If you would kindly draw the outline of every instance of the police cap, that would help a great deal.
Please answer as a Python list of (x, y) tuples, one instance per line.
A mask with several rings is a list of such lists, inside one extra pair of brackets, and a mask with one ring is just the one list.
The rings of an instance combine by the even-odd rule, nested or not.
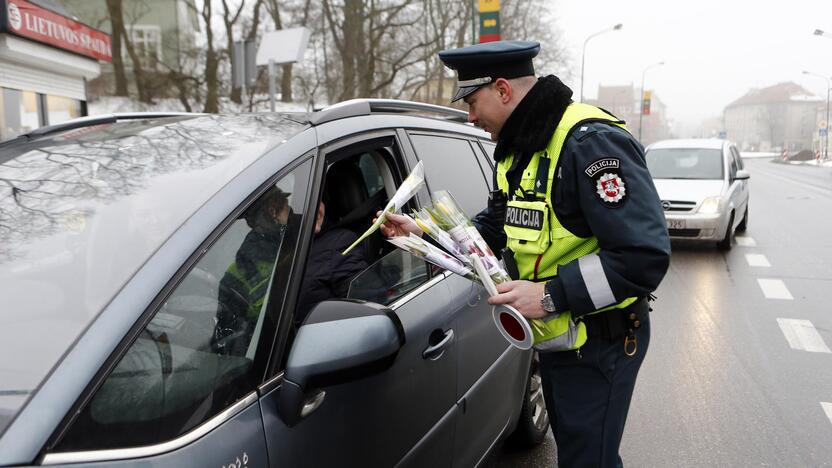
[(496, 41), (459, 48), (445, 50), (439, 53), (440, 60), (449, 68), (457, 71), (458, 79), (457, 90), (450, 102), (454, 102), (469, 95), (484, 85), (492, 82), (499, 78), (509, 79), (535, 74), (532, 60), (539, 52), (540, 46), (539, 42), (521, 41)]

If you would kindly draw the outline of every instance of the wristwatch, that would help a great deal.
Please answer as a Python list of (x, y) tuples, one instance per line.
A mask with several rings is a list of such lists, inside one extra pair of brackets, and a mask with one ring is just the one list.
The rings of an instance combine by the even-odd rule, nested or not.
[(544, 310), (549, 313), (553, 313), (557, 311), (556, 310), (552, 297), (544, 287), (544, 294), (541, 300), (541, 305)]

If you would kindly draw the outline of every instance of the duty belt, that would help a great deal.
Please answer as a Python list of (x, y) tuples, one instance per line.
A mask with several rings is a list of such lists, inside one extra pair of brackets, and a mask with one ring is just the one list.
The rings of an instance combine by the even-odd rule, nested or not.
[(587, 316), (581, 318), (586, 325), (588, 337), (601, 337), (610, 341), (621, 338), (633, 333), (635, 329), (639, 328), (644, 321), (648, 320), (649, 305), (646, 298), (642, 298), (634, 303), (622, 309), (615, 309)]

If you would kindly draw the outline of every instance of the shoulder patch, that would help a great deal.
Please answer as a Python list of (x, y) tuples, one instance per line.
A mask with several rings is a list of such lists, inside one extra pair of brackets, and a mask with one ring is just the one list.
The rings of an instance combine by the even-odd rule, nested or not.
[(584, 171), (588, 177), (593, 177), (600, 171), (606, 169), (619, 169), (620, 165), (619, 159), (615, 158), (603, 158), (595, 161), (586, 167)]
[(622, 205), (626, 201), (627, 189), (625, 181), (620, 169), (620, 161), (618, 158), (609, 157), (596, 160), (585, 168), (584, 173), (592, 180), (592, 184), (599, 199), (607, 208), (616, 208)]

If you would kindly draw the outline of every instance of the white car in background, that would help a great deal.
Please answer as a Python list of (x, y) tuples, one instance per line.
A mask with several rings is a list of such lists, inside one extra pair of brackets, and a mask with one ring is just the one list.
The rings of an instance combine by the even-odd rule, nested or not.
[(750, 174), (745, 170), (736, 146), (729, 141), (720, 139), (676, 139), (656, 142), (646, 148), (646, 162), (658, 192), (666, 218), (671, 238), (707, 241), (715, 241), (720, 249), (728, 250), (733, 246), (735, 231), (743, 232), (747, 229), (749, 192), (748, 181)]

